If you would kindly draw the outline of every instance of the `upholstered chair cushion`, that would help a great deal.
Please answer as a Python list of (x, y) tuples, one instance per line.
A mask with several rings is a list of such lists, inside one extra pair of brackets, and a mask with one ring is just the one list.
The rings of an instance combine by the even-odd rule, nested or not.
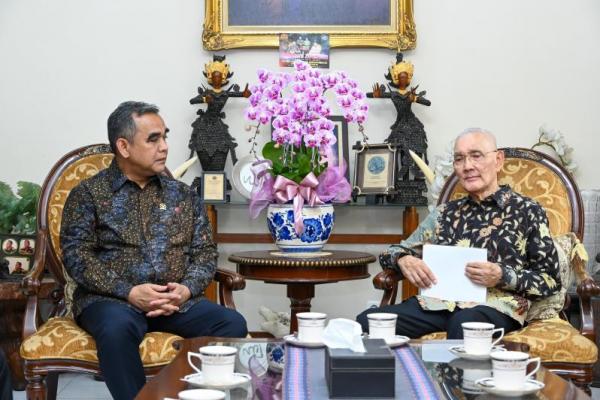
[(530, 349), (529, 353), (534, 357), (541, 357), (543, 362), (554, 362), (587, 363), (592, 364), (596, 362), (598, 358), (598, 348), (593, 342), (585, 337), (569, 323), (559, 318), (532, 321), (523, 329), (510, 333), (505, 336), (505, 340), (521, 343), (525, 343), (529, 345)]
[[(507, 334), (504, 339), (508, 341), (519, 343), (527, 343), (530, 347), (529, 353), (533, 357), (540, 357), (543, 362), (561, 362), (584, 363), (594, 364), (598, 358), (598, 348), (594, 343), (585, 337), (569, 323), (559, 318), (540, 320), (530, 322), (525, 328)], [(420, 339), (429, 340), (441, 340), (446, 339), (446, 332), (436, 332), (421, 337)]]
[[(73, 319), (66, 317), (56, 317), (50, 319), (35, 333), (23, 341), (20, 350), (21, 356), (26, 360), (55, 359), (62, 359), (94, 362), (98, 363), (96, 344), (94, 340), (88, 333), (78, 326)], [(140, 356), (145, 367), (158, 366), (168, 364), (175, 356), (177, 352), (173, 346), (174, 341), (183, 339), (177, 335), (161, 332), (152, 332), (145, 335), (143, 340), (139, 347)]]

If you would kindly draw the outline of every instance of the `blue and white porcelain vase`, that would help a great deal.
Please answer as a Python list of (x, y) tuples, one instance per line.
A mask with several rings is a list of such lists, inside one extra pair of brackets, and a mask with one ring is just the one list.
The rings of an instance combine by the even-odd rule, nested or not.
[(333, 205), (327, 204), (312, 206), (304, 206), (302, 209), (302, 215), (304, 226), (304, 230), (302, 234), (298, 236), (294, 226), (294, 213), (293, 204), (270, 204), (267, 213), (267, 224), (275, 243), (282, 252), (317, 252), (321, 250), (329, 238), (333, 227), (335, 218)]

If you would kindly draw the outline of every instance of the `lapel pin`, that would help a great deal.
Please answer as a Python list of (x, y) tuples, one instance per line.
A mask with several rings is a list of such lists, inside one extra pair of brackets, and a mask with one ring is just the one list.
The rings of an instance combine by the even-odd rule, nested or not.
[(159, 205), (159, 209), (162, 210), (166, 210), (167, 208), (165, 203), (160, 203)]

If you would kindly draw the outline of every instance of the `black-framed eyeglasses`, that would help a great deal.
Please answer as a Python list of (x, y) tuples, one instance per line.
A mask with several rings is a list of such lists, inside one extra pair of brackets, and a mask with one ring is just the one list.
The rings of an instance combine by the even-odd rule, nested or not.
[(478, 164), (482, 162), (488, 154), (493, 153), (498, 151), (498, 149), (486, 152), (476, 151), (472, 151), (466, 154), (455, 154), (453, 158), (453, 165), (458, 166), (463, 165), (468, 158), (473, 164)]

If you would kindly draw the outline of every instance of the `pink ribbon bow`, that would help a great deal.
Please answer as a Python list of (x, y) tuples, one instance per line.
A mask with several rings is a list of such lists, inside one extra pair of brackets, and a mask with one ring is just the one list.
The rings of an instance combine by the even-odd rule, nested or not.
[(315, 175), (311, 172), (299, 184), (283, 176), (277, 176), (273, 186), (275, 199), (278, 203), (283, 204), (293, 200), (294, 216), (294, 224), (296, 233), (299, 237), (304, 231), (304, 225), (302, 217), (302, 208), (305, 201), (311, 206), (317, 204), (324, 204), (320, 199), (316, 192), (319, 182)]

